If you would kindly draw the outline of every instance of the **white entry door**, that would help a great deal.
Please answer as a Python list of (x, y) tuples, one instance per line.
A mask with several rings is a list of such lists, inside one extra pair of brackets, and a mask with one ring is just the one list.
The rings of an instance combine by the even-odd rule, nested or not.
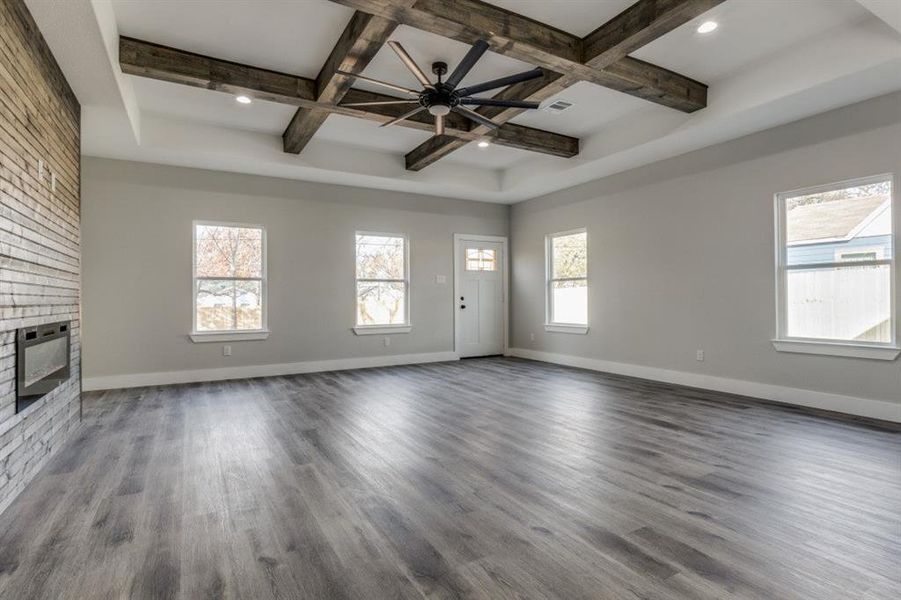
[(505, 305), (506, 297), (504, 270), (505, 262), (505, 243), (498, 241), (479, 240), (475, 235), (472, 240), (460, 235), (456, 245), (456, 294), (455, 301), (456, 351), (462, 357), (482, 356), (503, 354), (505, 339)]

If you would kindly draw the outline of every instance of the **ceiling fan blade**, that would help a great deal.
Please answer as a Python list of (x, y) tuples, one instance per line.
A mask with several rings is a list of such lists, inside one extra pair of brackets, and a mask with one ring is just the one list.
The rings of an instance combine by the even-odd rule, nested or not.
[(489, 119), (474, 111), (459, 105), (453, 108), (454, 109), (473, 121), (492, 129), (496, 129), (500, 126)]
[(463, 98), (459, 101), (464, 105), (489, 106), (530, 109), (539, 109), (540, 102), (517, 100), (497, 100), (489, 98)]
[(420, 112), (421, 111), (425, 110), (425, 107), (420, 106), (415, 109), (404, 114), (392, 120), (382, 124), (380, 127), (385, 127), (390, 126), (406, 119)]
[(435, 122), (435, 135), (443, 135), (445, 131), (445, 115), (437, 115)]
[(364, 81), (391, 89), (409, 94), (418, 96), (420, 92), (400, 86), (361, 75), (339, 70), (335, 71), (341, 75), (352, 77)]
[(494, 89), (537, 78), (542, 77), (544, 73), (540, 67), (535, 69), (517, 74), (462, 88), (457, 90), (458, 96), (469, 96), (477, 93)]
[(451, 89), (455, 88), (469, 72), (474, 66), (485, 52), (489, 49), (489, 44), (484, 40), (478, 40), (470, 49), (452, 73), (445, 82)]
[(417, 104), (420, 102), (417, 100), (397, 100), (395, 101), (381, 101), (363, 102), (340, 104), (339, 106), (351, 107), (356, 106), (372, 106), (385, 105), (408, 104)]
[(433, 85), (425, 74), (410, 56), (404, 49), (401, 44), (395, 41), (389, 41), (388, 43), (408, 69), (409, 69), (420, 83), (427, 89), (434, 89)]

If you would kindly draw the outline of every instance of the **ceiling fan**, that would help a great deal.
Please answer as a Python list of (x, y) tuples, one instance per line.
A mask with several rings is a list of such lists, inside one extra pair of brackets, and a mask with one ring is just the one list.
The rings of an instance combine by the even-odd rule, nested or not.
[(499, 128), (498, 124), (466, 106), (493, 106), (528, 109), (537, 109), (540, 103), (520, 100), (498, 100), (487, 98), (476, 98), (471, 95), (541, 77), (544, 73), (540, 68), (460, 88), (459, 84), (489, 48), (489, 43), (480, 39), (470, 49), (456, 68), (446, 80), (441, 81), (448, 69), (446, 62), (433, 62), (432, 71), (437, 77), (437, 82), (433, 83), (398, 42), (388, 41), (390, 46), (423, 87), (421, 91), (411, 89), (358, 74), (339, 70), (338, 73), (416, 97), (416, 99), (349, 103), (341, 106), (366, 106), (404, 104), (419, 104), (416, 108), (385, 123), (381, 127), (393, 125), (425, 110), (435, 117), (435, 135), (443, 135), (445, 116), (454, 111), (481, 125), (494, 129)]

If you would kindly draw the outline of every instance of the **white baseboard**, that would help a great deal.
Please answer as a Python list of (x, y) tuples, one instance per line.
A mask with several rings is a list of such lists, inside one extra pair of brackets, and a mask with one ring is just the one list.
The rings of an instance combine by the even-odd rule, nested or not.
[(88, 391), (200, 382), (298, 374), (329, 371), (438, 362), (460, 360), (454, 351), (442, 352), (366, 357), (276, 364), (240, 366), (224, 368), (144, 373), (91, 377), (84, 377), (83, 382), (83, 390)]
[(589, 358), (517, 348), (510, 348), (509, 355), (517, 357), (616, 374), (763, 399), (777, 402), (821, 409), (888, 421), (901, 422), (901, 403), (863, 398), (721, 377)]

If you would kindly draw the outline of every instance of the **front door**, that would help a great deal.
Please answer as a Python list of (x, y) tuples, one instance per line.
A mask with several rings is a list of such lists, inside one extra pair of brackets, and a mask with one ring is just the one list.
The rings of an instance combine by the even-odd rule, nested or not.
[(504, 245), (500, 242), (461, 238), (457, 246), (456, 269), (458, 286), (455, 299), (457, 352), (462, 357), (496, 355), (504, 353), (505, 323), (504, 317), (505, 305), (504, 274)]

